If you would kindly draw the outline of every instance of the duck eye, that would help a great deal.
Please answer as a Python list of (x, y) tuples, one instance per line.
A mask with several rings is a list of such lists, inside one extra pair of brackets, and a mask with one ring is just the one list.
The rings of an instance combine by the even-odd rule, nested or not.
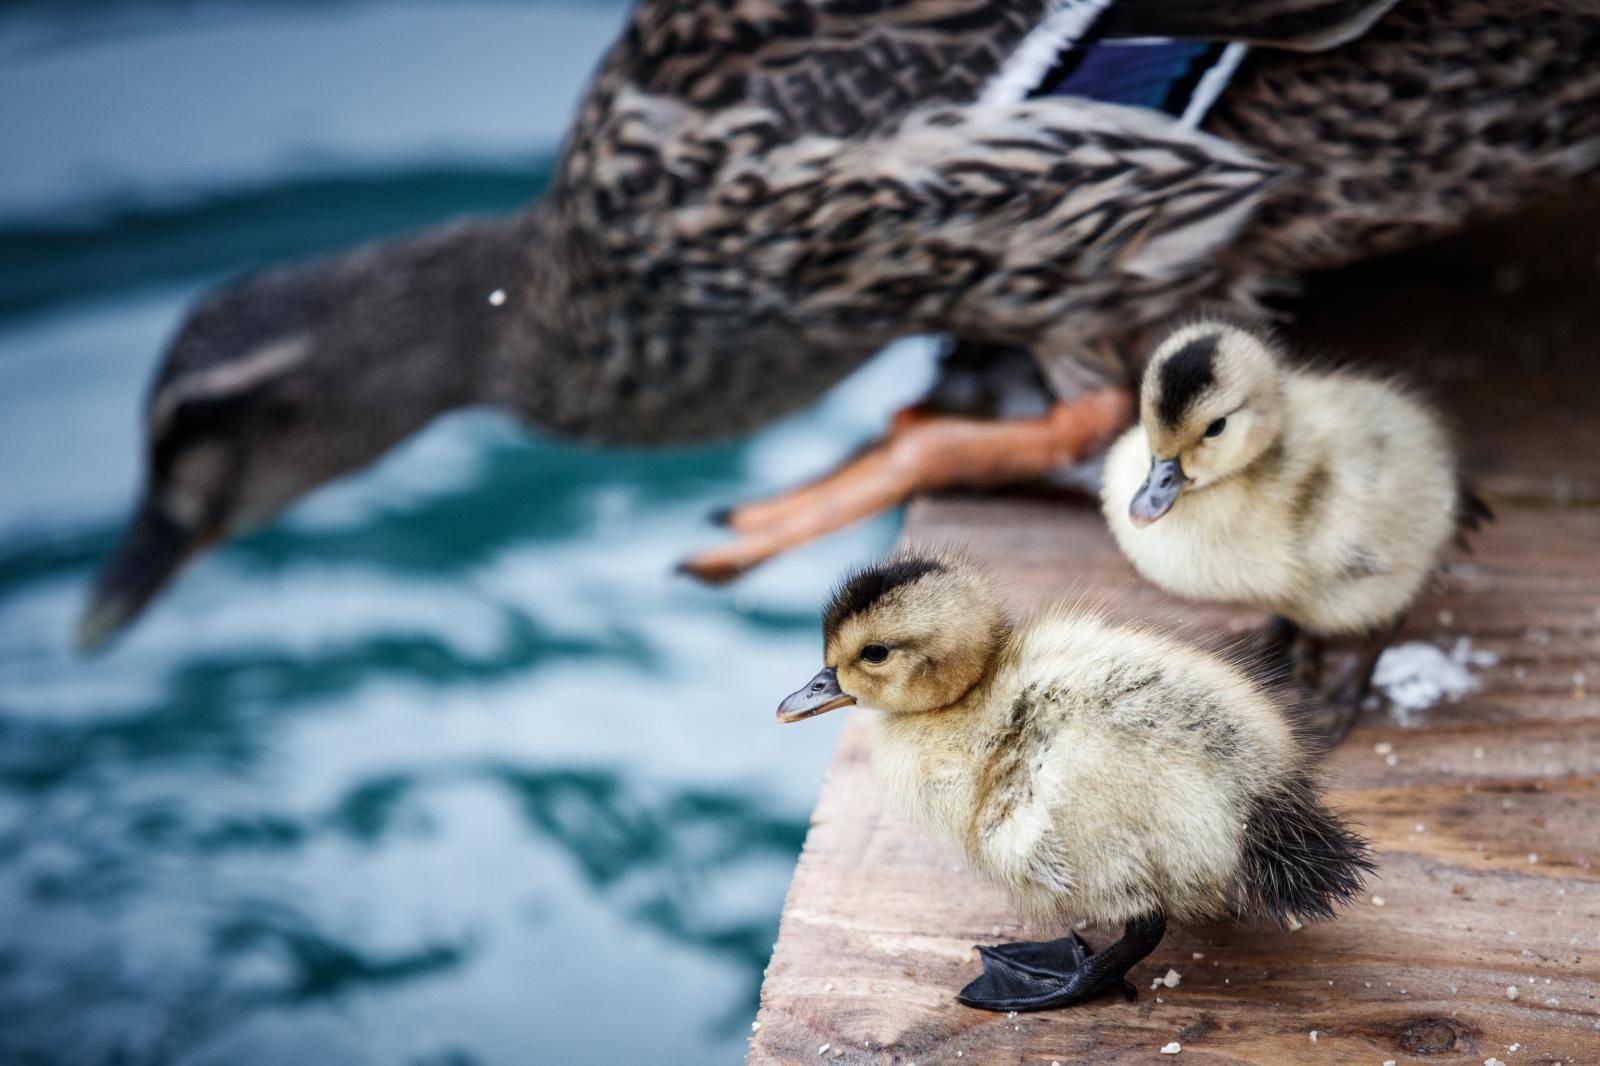
[(1227, 419), (1224, 417), (1212, 421), (1205, 430), (1205, 437), (1212, 438), (1219, 436), (1225, 429)]
[(859, 658), (870, 664), (879, 664), (885, 661), (889, 654), (889, 649), (884, 645), (877, 643), (865, 645), (861, 650)]

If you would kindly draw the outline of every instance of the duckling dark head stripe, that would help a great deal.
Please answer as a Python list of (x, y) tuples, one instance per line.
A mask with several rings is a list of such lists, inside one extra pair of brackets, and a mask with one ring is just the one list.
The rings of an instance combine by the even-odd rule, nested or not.
[(1168, 428), (1176, 427), (1189, 407), (1200, 394), (1214, 383), (1213, 363), (1219, 338), (1216, 333), (1192, 339), (1162, 364), (1159, 370), (1158, 418)]
[(835, 591), (824, 613), (823, 626), (825, 635), (833, 633), (844, 620), (867, 609), (894, 589), (910, 583), (930, 573), (941, 572), (947, 568), (936, 560), (918, 557), (902, 557), (860, 571), (846, 578)]

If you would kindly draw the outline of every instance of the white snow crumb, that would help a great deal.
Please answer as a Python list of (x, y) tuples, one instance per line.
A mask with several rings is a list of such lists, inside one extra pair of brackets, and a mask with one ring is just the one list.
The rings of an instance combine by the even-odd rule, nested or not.
[(489, 295), (488, 300), (491, 306), (499, 307), (504, 305), (507, 299), (507, 295), (505, 289), (496, 289)]
[(964, 1052), (959, 1049), (956, 1053), (956, 1057), (960, 1058), (964, 1056)]
[(1483, 1066), (1507, 1066), (1502, 1060), (1493, 1057), (1484, 1060)]
[(1476, 759), (1480, 759), (1484, 758), (1484, 749), (1480, 746), (1473, 748), (1473, 757)]
[(761, 1027), (761, 1023), (758, 1019), (757, 1021), (752, 1021), (751, 1026), (752, 1032), (758, 1031)]
[(1379, 755), (1386, 755), (1392, 753), (1394, 749), (1392, 742), (1383, 741), (1374, 744), (1373, 751)]
[(1318, 1030), (1311, 1030), (1309, 1033), (1309, 1038), (1311, 1042), (1316, 1043), (1318, 1038)]
[(1291, 914), (1286, 917), (1286, 927), (1289, 932), (1297, 932), (1305, 927), (1296, 915)]
[(1052, 1060), (1050, 1066), (1061, 1066), (1060, 1060)]
[(1162, 983), (1168, 988), (1175, 988), (1180, 984), (1181, 976), (1175, 969), (1169, 969), (1162, 979)]
[(1507, 1049), (1509, 1053), (1513, 1053), (1517, 1051), (1520, 1047), (1520, 1042), (1516, 1042), (1508, 1046)]
[(1157, 1004), (1164, 1004), (1164, 999), (1160, 996), (1156, 996), (1155, 1000)]
[(817, 1054), (820, 1056), (825, 1055), (831, 1047), (831, 1043), (824, 1043), (819, 1048)]
[(1192, 959), (1196, 961), (1203, 960), (1205, 956), (1204, 952), (1199, 952), (1197, 951), (1192, 953)]
[(1418, 834), (1426, 834), (1426, 824), (1420, 822), (1415, 824), (1414, 828), (1414, 832)]
[(1002, 931), (1000, 926), (997, 925), (992, 927), (992, 935), (996, 937), (1000, 936)]
[(1380, 896), (1373, 896), (1371, 899), (1371, 905), (1378, 907), (1382, 907), (1386, 905), (1386, 901), (1384, 897)]
[(1397, 1065), (1395, 1060), (1385, 1060), (1382, 1066), (1397, 1066)]
[(1481, 684), (1467, 668), (1492, 666), (1499, 657), (1490, 651), (1473, 651), (1470, 639), (1462, 636), (1448, 653), (1430, 644), (1414, 641), (1390, 647), (1380, 657), (1373, 674), (1372, 682), (1388, 699), (1400, 724), (1409, 728), (1421, 724), (1418, 715), (1443, 699), (1454, 701), (1480, 688)]
[(1527, 857), (1527, 862), (1531, 864), (1535, 864), (1539, 861), (1539, 857), (1537, 853), (1529, 853)]
[(1178, 1041), (1173, 1041), (1164, 1046), (1160, 1049), (1160, 1053), (1170, 1055), (1175, 1055), (1181, 1052), (1181, 1045)]
[(1396, 765), (1398, 761), (1398, 757), (1393, 754), (1385, 755), (1385, 764), (1392, 767)]
[(1018, 1016), (1018, 1012), (1014, 1011), (1010, 1011), (1007, 1015), (1008, 1020), (1015, 1020)]
[(823, 989), (824, 992), (832, 992), (834, 988), (833, 982), (829, 982), (824, 984)]
[(1519, 998), (1519, 992), (1517, 986), (1513, 985), (1507, 987), (1506, 992), (1506, 996), (1508, 1000), (1515, 1001)]
[(835, 1048), (832, 1053), (832, 1057), (836, 1059), (842, 1058), (844, 1054), (844, 1050), (841, 1046), (840, 1048)]

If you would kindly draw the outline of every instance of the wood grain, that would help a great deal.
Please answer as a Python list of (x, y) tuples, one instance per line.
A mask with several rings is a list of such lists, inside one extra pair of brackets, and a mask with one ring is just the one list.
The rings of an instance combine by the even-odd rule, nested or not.
[[(1290, 933), (1219, 926), (1177, 930), (1129, 976), (1142, 988), (1135, 1003), (1109, 998), (1067, 1010), (1010, 1018), (960, 1007), (951, 996), (978, 971), (973, 943), (1059, 935), (1060, 930), (1026, 929), (1004, 898), (883, 806), (872, 783), (862, 721), (845, 729), (792, 884), (751, 1044), (751, 1063), (1366, 1063), (1600, 1063), (1600, 283), (1595, 200), (1582, 197), (1511, 225), (1314, 283), (1290, 336), (1301, 344), (1396, 368), (1439, 398), (1461, 428), (1464, 455), (1501, 516), (1467, 555), (1456, 555), (1411, 615), (1402, 638), (1490, 653), (1494, 662), (1473, 667), (1482, 689), (1401, 721), (1380, 705), (1329, 758), (1334, 800), (1375, 840), (1381, 868), (1368, 897), (1336, 921)], [(1204, 640), (1260, 623), (1250, 612), (1172, 600), (1139, 580), (1116, 550), (1093, 505), (1073, 500), (1001, 497), (922, 500), (909, 511), (907, 540), (962, 543), (1003, 578), (1019, 611), (1059, 597), (1087, 597), (1121, 617), (1154, 618)], [(1170, 967), (1182, 975), (1178, 988), (1149, 988)], [(1184, 1049), (1174, 1058), (1158, 1054), (1172, 1040)]]

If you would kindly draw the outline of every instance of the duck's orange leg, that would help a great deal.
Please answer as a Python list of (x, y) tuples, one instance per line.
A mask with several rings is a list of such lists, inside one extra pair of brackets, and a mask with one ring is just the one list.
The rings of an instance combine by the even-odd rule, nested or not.
[(699, 553), (682, 564), (680, 570), (706, 582), (728, 581), (775, 555), (902, 502), (915, 493), (951, 488), (991, 488), (1040, 477), (1086, 456), (1130, 422), (1132, 397), (1124, 390), (1102, 390), (1056, 406), (1044, 417), (999, 422), (933, 414), (915, 409), (900, 413), (888, 437), (826, 476), (790, 493), (740, 507), (727, 514), (727, 524), (739, 535), (727, 544)]

